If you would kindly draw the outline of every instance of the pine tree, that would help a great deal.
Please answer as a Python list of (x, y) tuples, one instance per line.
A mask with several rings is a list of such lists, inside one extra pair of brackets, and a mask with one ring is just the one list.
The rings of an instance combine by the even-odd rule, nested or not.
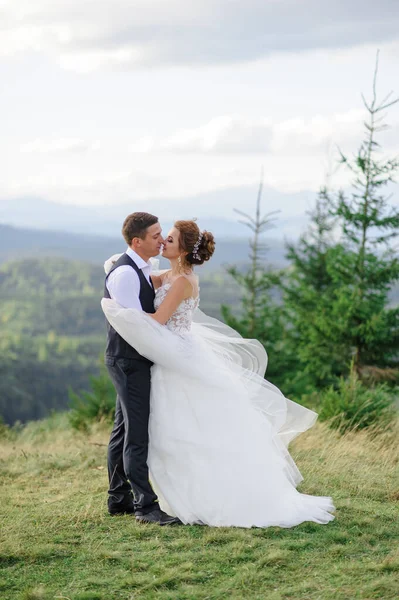
[(399, 233), (399, 210), (390, 205), (390, 196), (384, 193), (388, 184), (392, 182), (399, 169), (399, 161), (395, 158), (385, 158), (377, 141), (378, 134), (385, 130), (384, 111), (398, 103), (399, 99), (390, 100), (392, 92), (379, 103), (377, 99), (378, 54), (377, 56), (371, 102), (363, 101), (369, 116), (365, 124), (365, 137), (355, 157), (351, 160), (341, 151), (341, 161), (353, 174), (353, 190), (350, 196), (341, 191), (332, 207), (331, 214), (339, 219), (342, 227), (342, 240), (329, 255), (329, 272), (336, 286), (335, 312), (342, 317), (331, 322), (331, 333), (335, 339), (341, 338), (346, 347), (346, 353), (353, 356), (354, 366), (359, 375), (364, 376), (374, 372), (381, 377), (385, 374), (389, 379), (399, 373), (399, 332), (399, 307), (388, 309), (388, 294), (393, 284), (399, 280), (399, 259), (390, 243)]
[[(286, 245), (287, 253), (286, 258), (291, 261), (294, 269), (294, 277), (302, 286), (309, 287), (317, 293), (322, 293), (331, 283), (331, 278), (328, 273), (326, 267), (326, 259), (327, 251), (332, 247), (333, 243), (332, 232), (336, 221), (331, 217), (330, 210), (331, 198), (326, 187), (322, 187), (319, 192), (314, 209), (307, 212), (310, 218), (307, 232), (300, 237), (298, 244), (288, 243)], [(300, 296), (296, 300), (301, 301)]]
[(330, 339), (325, 335), (326, 317), (330, 308), (335, 288), (334, 280), (328, 270), (329, 252), (334, 246), (333, 231), (337, 221), (330, 215), (331, 194), (324, 186), (319, 192), (314, 209), (309, 211), (309, 224), (305, 233), (300, 236), (298, 242), (286, 244), (287, 253), (286, 258), (291, 262), (290, 266), (281, 273), (281, 285), (283, 292), (284, 313), (288, 324), (287, 333), (292, 360), (296, 362), (296, 374), (291, 383), (292, 393), (297, 396), (333, 381), (334, 374), (340, 374), (345, 367), (345, 362), (342, 363), (342, 349), (333, 346)]
[[(339, 377), (348, 375), (351, 363), (359, 378), (375, 380), (387, 379), (393, 380), (398, 376), (399, 358), (399, 308), (388, 308), (388, 295), (392, 286), (399, 278), (399, 261), (389, 244), (399, 231), (399, 211), (389, 205), (389, 196), (383, 193), (387, 185), (393, 181), (399, 165), (397, 160), (384, 158), (376, 138), (385, 128), (382, 117), (383, 112), (399, 100), (389, 101), (390, 96), (378, 103), (376, 91), (378, 64), (378, 55), (373, 84), (373, 96), (370, 104), (363, 98), (368, 115), (365, 125), (365, 137), (352, 160), (341, 151), (341, 163), (347, 166), (353, 175), (352, 190), (350, 194), (343, 192), (334, 195), (325, 189), (321, 190), (314, 210), (310, 216), (310, 228), (300, 239), (298, 243), (287, 246), (287, 258), (292, 261), (282, 280), (283, 296), (293, 354), (297, 354), (298, 368), (295, 383), (296, 389), (306, 386), (320, 389), (337, 381)], [(341, 237), (334, 242), (336, 228)]]
[(250, 229), (252, 233), (250, 241), (249, 267), (246, 272), (242, 272), (236, 267), (229, 267), (228, 272), (239, 285), (242, 291), (242, 310), (239, 316), (233, 314), (230, 308), (226, 305), (222, 306), (222, 314), (226, 323), (232, 327), (244, 337), (259, 340), (264, 346), (269, 356), (269, 361), (267, 371), (267, 378), (277, 385), (282, 385), (289, 375), (290, 367), (287, 361), (287, 357), (283, 350), (285, 332), (283, 311), (278, 295), (279, 276), (266, 262), (266, 256), (268, 248), (263, 239), (263, 234), (272, 227), (275, 216), (279, 211), (273, 211), (262, 216), (261, 209), (263, 186), (263, 182), (261, 177), (256, 204), (255, 217), (236, 209), (241, 218), (240, 222)]
[[(321, 189), (316, 208), (311, 217), (311, 230), (301, 238), (298, 245), (288, 247), (288, 257), (293, 262), (283, 281), (284, 301), (290, 326), (290, 336), (298, 357), (298, 377), (307, 376), (317, 389), (333, 383), (337, 377), (348, 375), (351, 362), (360, 378), (393, 379), (398, 375), (399, 359), (399, 308), (388, 308), (388, 295), (392, 286), (399, 278), (399, 261), (389, 243), (399, 233), (399, 211), (389, 206), (389, 197), (383, 193), (387, 185), (392, 182), (399, 166), (397, 160), (384, 158), (376, 138), (385, 128), (380, 114), (398, 101), (386, 99), (378, 103), (376, 93), (378, 56), (373, 85), (373, 97), (371, 103), (364, 102), (369, 115), (365, 125), (366, 135), (355, 157), (349, 160), (341, 151), (341, 162), (348, 167), (353, 175), (353, 188), (350, 195), (342, 191), (336, 196)], [(331, 235), (338, 224), (342, 235), (335, 243)]]

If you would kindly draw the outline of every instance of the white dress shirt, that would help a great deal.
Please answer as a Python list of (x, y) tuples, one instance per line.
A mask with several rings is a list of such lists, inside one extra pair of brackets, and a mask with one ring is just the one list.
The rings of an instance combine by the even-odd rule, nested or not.
[[(109, 276), (107, 280), (106, 285), (112, 299), (125, 308), (133, 308), (143, 311), (139, 298), (140, 290), (140, 280), (138, 274), (131, 266), (123, 265), (113, 271)], [(139, 269), (141, 269), (144, 275), (151, 285), (150, 278), (152, 267), (151, 263), (144, 260), (128, 246), (126, 253), (135, 263)]]

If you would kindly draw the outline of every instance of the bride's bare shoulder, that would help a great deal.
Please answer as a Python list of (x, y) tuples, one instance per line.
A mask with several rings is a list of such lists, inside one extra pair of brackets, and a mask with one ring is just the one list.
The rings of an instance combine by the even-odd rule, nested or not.
[(191, 291), (190, 295), (195, 297), (198, 296), (199, 290), (199, 276), (194, 273), (190, 273), (188, 274), (184, 274), (183, 277), (190, 283), (190, 287)]

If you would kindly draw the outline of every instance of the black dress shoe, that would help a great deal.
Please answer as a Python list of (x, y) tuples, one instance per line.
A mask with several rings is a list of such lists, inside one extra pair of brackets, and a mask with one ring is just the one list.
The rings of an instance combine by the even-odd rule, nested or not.
[(155, 509), (147, 514), (141, 515), (136, 515), (136, 521), (139, 523), (148, 523), (157, 524), (163, 526), (179, 525), (183, 523), (177, 517), (173, 517), (169, 515), (160, 509)]
[(133, 503), (128, 505), (124, 505), (118, 506), (117, 505), (108, 507), (108, 511), (111, 516), (125, 515), (128, 514), (134, 514), (135, 511)]

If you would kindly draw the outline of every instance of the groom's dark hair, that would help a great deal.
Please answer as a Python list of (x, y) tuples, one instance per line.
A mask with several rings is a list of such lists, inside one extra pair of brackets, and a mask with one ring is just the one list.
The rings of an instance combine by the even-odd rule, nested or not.
[(130, 246), (132, 242), (133, 238), (137, 237), (143, 239), (145, 239), (147, 233), (147, 229), (158, 222), (158, 217), (148, 213), (142, 212), (135, 212), (127, 216), (123, 224), (122, 231), (123, 236), (128, 245)]

